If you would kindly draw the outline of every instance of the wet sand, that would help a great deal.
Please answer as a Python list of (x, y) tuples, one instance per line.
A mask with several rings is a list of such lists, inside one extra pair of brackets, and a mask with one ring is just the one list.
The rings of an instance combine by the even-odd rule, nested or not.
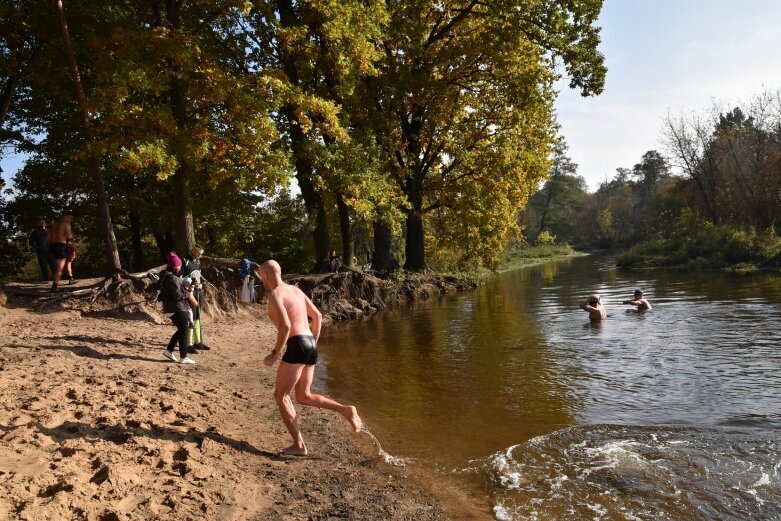
[(214, 349), (196, 356), (198, 366), (180, 366), (160, 355), (174, 327), (140, 320), (86, 317), (77, 311), (38, 312), (0, 307), (0, 392), (4, 398), (0, 410), (0, 519), (58, 520), (203, 519), (437, 519), (488, 516), (470, 506), (458, 493), (426, 485), (412, 470), (387, 465), (368, 436), (353, 434), (347, 422), (335, 413), (299, 407), (302, 429), (311, 455), (305, 458), (279, 457), (275, 450), (291, 443), (280, 418), (272, 395), (275, 372), (260, 363), (276, 336), (272, 326), (259, 307), (218, 321), (204, 320), (205, 341)]

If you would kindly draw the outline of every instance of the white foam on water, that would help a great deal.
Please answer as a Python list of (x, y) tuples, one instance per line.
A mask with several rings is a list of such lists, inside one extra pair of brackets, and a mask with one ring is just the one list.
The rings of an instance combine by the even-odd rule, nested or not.
[(388, 464), (399, 467), (405, 467), (414, 460), (414, 459), (394, 456), (384, 451), (377, 437), (372, 434), (364, 424), (362, 431), (369, 435), (378, 449), (379, 456)]
[(637, 442), (625, 440), (622, 441), (610, 442), (600, 447), (590, 448), (586, 448), (584, 452), (592, 459), (596, 461), (600, 460), (604, 461), (604, 465), (589, 469), (591, 471), (607, 468), (615, 468), (621, 466), (628, 466), (632, 467), (643, 468), (648, 465), (648, 461), (633, 449), (642, 445)]
[(761, 478), (750, 487), (754, 489), (758, 487), (766, 485), (770, 485), (771, 481), (770, 482), (770, 477), (767, 473), (763, 473)]
[(493, 507), (494, 517), (499, 521), (513, 521), (514, 519), (509, 510), (502, 505), (498, 505)]
[(585, 506), (596, 514), (595, 520), (601, 519), (608, 515), (608, 510), (602, 506), (595, 504), (587, 503)]

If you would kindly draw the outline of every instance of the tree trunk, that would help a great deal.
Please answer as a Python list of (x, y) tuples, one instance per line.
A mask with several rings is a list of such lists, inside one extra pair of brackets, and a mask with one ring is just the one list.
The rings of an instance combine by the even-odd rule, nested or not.
[(136, 270), (144, 269), (146, 266), (142, 244), (142, 235), (140, 214), (132, 210), (129, 214), (131, 236), (132, 250), (132, 259), (133, 257), (132, 267)]
[[(196, 243), (195, 239), (190, 186), (190, 182), (192, 169), (186, 160), (181, 160), (180, 165), (173, 177), (175, 229), (176, 233), (176, 245), (180, 254), (189, 253)], [(184, 131), (187, 127), (186, 97), (185, 88), (179, 78), (177, 68), (172, 67), (171, 88), (171, 98), (173, 114), (177, 124), (177, 129)], [(170, 30), (178, 32), (180, 28), (179, 11), (180, 2), (176, 0), (166, 0), (166, 19)]]
[(328, 229), (328, 221), (324, 203), (321, 195), (313, 184), (314, 167), (308, 155), (306, 144), (306, 137), (301, 130), (295, 117), (294, 107), (287, 105), (281, 110), (288, 121), (288, 127), (290, 135), (296, 173), (296, 177), (310, 222), (312, 227), (316, 261), (312, 271), (316, 273), (325, 273), (329, 271), (327, 259), (332, 246)]
[(350, 221), (349, 208), (344, 200), (343, 194), (337, 192), (336, 196), (336, 200), (339, 216), (340, 227), (343, 250), (343, 264), (349, 268), (355, 267), (353, 262), (354, 252), (354, 247), (352, 237), (352, 229)]
[[(290, 137), (296, 172), (296, 176), (310, 222), (313, 227), (313, 237), (315, 252), (315, 264), (311, 272), (320, 273), (325, 273), (329, 271), (328, 256), (331, 249), (327, 215), (322, 197), (313, 183), (314, 167), (312, 162), (308, 155), (306, 144), (307, 137), (301, 129), (294, 105), (288, 104), (283, 106), (281, 111), (287, 121), (287, 127)], [(293, 0), (277, 0), (281, 25), (288, 28), (295, 28), (302, 24), (297, 15)], [(290, 82), (298, 87), (301, 83), (296, 58), (283, 48), (280, 57), (284, 71)]]
[(373, 226), (374, 238), (374, 249), (371, 261), (373, 269), (379, 271), (394, 271), (399, 267), (399, 263), (393, 252), (392, 235), (390, 227), (382, 222), (375, 222)]
[(410, 120), (402, 119), (402, 126), (405, 142), (405, 151), (407, 159), (408, 176), (405, 183), (405, 191), (410, 207), (407, 213), (405, 251), (406, 258), (404, 268), (410, 271), (421, 271), (425, 269), (425, 248), (423, 226), (423, 183), (425, 175), (425, 168), (420, 162), (421, 151), (420, 134), (423, 125), (424, 113), (422, 108), (418, 107), (413, 110)]
[(410, 271), (423, 271), (426, 267), (425, 263), (424, 244), (424, 232), (422, 216), (420, 212), (413, 211), (408, 214), (406, 224), (406, 240), (405, 249), (406, 259), (404, 269)]
[(168, 253), (174, 249), (174, 244), (173, 235), (169, 232), (154, 232), (153, 234), (160, 256), (164, 262), (167, 258)]
[(412, 173), (406, 184), (407, 186), (406, 190), (411, 207), (407, 214), (406, 227), (405, 254), (406, 258), (404, 268), (409, 271), (423, 271), (426, 267), (425, 260), (423, 216), (422, 185), (422, 179), (414, 173)]
[[(104, 182), (97, 158), (91, 155), (88, 164), (95, 188), (99, 213), (99, 220), (103, 233), (105, 245), (105, 255), (109, 266), (115, 270), (121, 268), (117, 246), (112, 224)], [(86, 100), (74, 52), (72, 47), (64, 14), (62, 0), (55, 0), (55, 9), (57, 14), (64, 52), (68, 61), (81, 116), (81, 122), (86, 138), (90, 138), (90, 116), (87, 109)]]
[(13, 99), (17, 83), (18, 83), (18, 75), (13, 74), (8, 77), (0, 102), (0, 128), (2, 128), (4, 121)]

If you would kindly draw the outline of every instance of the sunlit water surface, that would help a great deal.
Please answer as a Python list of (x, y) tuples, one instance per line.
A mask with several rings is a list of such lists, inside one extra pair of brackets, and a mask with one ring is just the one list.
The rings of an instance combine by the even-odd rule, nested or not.
[[(319, 385), (340, 400), (356, 403), (386, 452), (410, 459), (455, 482), (476, 499), (490, 504), (497, 519), (781, 519), (781, 325), (781, 276), (770, 274), (743, 276), (715, 273), (615, 270), (612, 257), (589, 256), (556, 262), (498, 275), (480, 289), (379, 314), (366, 320), (329, 326), (322, 335)], [(609, 314), (607, 321), (592, 325), (577, 303), (590, 293), (601, 293)], [(621, 304), (637, 287), (644, 290), (654, 309), (640, 314)]]

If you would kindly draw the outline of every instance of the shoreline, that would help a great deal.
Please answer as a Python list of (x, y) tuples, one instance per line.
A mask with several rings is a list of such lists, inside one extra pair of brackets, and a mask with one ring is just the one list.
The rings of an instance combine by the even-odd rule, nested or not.
[(260, 359), (274, 339), (273, 327), (258, 308), (204, 324), (204, 334), (213, 350), (197, 355), (197, 366), (183, 367), (166, 361), (160, 354), (173, 328), (135, 320), (87, 317), (73, 311), (38, 313), (19, 308), (1, 309), (0, 326), (8, 332), (8, 342), (0, 348), (0, 390), (6, 398), (0, 412), (0, 519), (37, 519), (286, 519), (344, 517), (367, 519), (445, 519), (472, 510), (466, 498), (459, 498), (456, 491), (435, 491), (411, 469), (393, 467), (382, 460), (368, 435), (353, 435), (344, 419), (330, 412), (297, 406), (311, 455), (302, 459), (276, 456), (275, 450), (290, 443), (272, 396), (275, 370), (262, 366)]

